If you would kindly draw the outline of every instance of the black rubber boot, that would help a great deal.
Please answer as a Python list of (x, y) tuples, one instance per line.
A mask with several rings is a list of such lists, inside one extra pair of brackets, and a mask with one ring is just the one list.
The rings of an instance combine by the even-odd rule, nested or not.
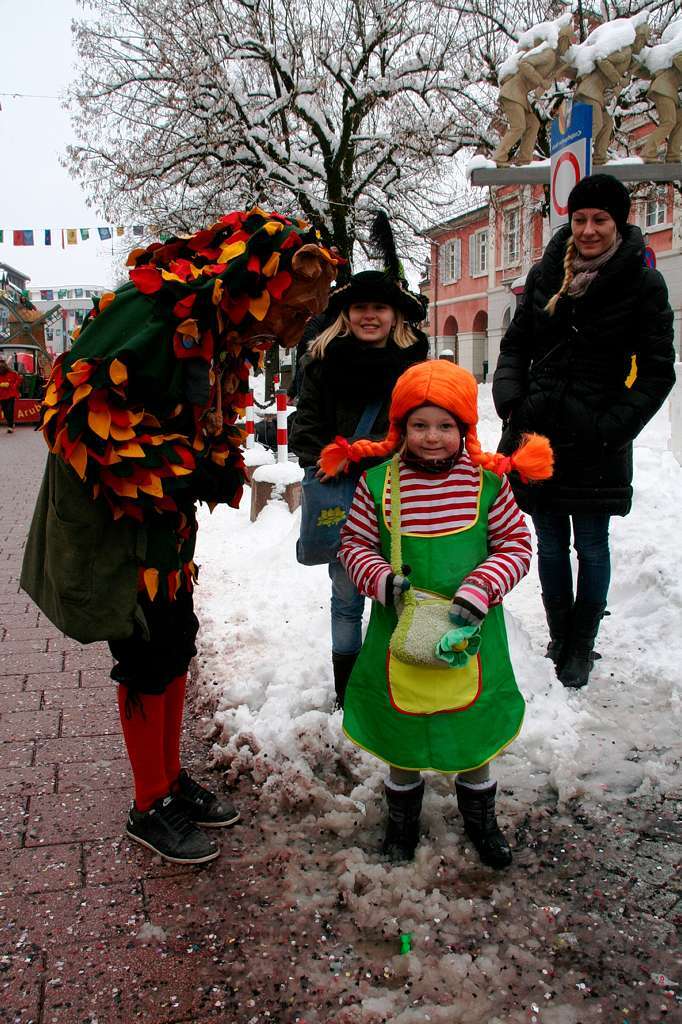
[(352, 653), (352, 654), (332, 652), (332, 657), (334, 681), (336, 697), (335, 706), (336, 709), (342, 709), (344, 705), (345, 694), (348, 682), (359, 652)]
[(570, 631), (573, 609), (573, 595), (556, 598), (546, 598), (543, 594), (542, 598), (545, 610), (550, 636), (550, 640), (545, 655), (556, 664), (560, 661), (563, 647)]
[(577, 600), (574, 607), (571, 631), (563, 649), (561, 659), (557, 666), (557, 676), (566, 688), (581, 688), (586, 685), (596, 657), (593, 648), (606, 607), (606, 603), (593, 603)]
[(423, 779), (419, 785), (407, 790), (396, 790), (387, 785), (384, 786), (388, 809), (388, 819), (382, 851), (393, 862), (413, 860), (416, 847), (419, 841), (420, 819), (424, 789)]
[(512, 852), (497, 823), (495, 809), (497, 783), (493, 782), (484, 789), (473, 789), (457, 781), (455, 785), (458, 807), (463, 818), (466, 832), (476, 849), (482, 862), (486, 865), (498, 869), (507, 867), (512, 861)]

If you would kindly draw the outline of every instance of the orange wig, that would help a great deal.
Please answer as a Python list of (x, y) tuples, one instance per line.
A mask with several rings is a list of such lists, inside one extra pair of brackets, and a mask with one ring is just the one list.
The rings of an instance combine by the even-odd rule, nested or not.
[(540, 435), (532, 434), (524, 435), (520, 447), (510, 456), (483, 451), (477, 434), (478, 410), (477, 404), (478, 386), (474, 376), (468, 371), (445, 360), (429, 360), (412, 366), (399, 377), (393, 389), (389, 414), (389, 429), (384, 441), (359, 440), (352, 443), (339, 436), (322, 450), (319, 464), (325, 474), (332, 476), (347, 470), (350, 463), (369, 458), (387, 457), (400, 448), (404, 438), (406, 417), (414, 410), (425, 405), (437, 406), (451, 413), (466, 429), (464, 440), (466, 449), (472, 462), (500, 475), (516, 470), (525, 482), (549, 479), (553, 470), (553, 454), (548, 440)]

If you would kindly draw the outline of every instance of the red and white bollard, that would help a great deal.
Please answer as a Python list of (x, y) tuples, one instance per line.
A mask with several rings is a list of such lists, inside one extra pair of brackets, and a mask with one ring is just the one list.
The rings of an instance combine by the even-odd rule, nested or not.
[(246, 396), (245, 411), (246, 439), (246, 448), (253, 448), (255, 441), (254, 405), (254, 397), (252, 391), (248, 391)]
[(277, 463), (288, 462), (288, 435), (287, 412), (287, 395), (286, 391), (281, 390), (276, 392), (276, 401), (277, 417), (276, 421), (277, 431)]

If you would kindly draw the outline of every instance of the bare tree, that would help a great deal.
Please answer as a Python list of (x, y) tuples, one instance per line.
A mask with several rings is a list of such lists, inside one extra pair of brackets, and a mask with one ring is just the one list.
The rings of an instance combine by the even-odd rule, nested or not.
[[(102, 0), (81, 0), (89, 18), (73, 24), (83, 69), (69, 96), (79, 143), (69, 149), (69, 164), (95, 204), (110, 220), (131, 217), (178, 229), (193, 229), (228, 208), (255, 201), (305, 215), (319, 224), (323, 239), (350, 254), (377, 205), (387, 208), (404, 239), (426, 223), (459, 212), (449, 159), (464, 149), (490, 150), (496, 142), (496, 71), (526, 27), (566, 10), (559, 0), (358, 0)], [(633, 13), (645, 4), (620, 0), (608, 3), (608, 17)], [(552, 97), (545, 98), (538, 111), (544, 122), (552, 116)], [(674, 3), (655, 5), (663, 12)]]

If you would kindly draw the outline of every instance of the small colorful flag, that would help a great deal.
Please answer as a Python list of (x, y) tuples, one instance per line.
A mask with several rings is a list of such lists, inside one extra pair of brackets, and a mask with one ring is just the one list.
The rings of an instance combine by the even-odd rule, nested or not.
[(77, 229), (66, 229), (67, 244), (72, 245), (77, 244), (78, 236)]
[(81, 228), (80, 231), (80, 235), (82, 240), (88, 240), (89, 238), (89, 229), (87, 228)]
[(112, 235), (109, 227), (99, 227), (97, 228), (100, 240), (106, 240), (111, 239)]
[(143, 235), (144, 231), (144, 227), (141, 225), (134, 225), (132, 229), (133, 236), (137, 236), (138, 237)]
[(74, 291), (74, 297), (77, 298), (82, 298), (83, 296), (83, 289), (81, 288), (75, 288)]
[(67, 289), (59, 289), (57, 295), (57, 299), (62, 299), (67, 297)]
[(0, 231), (0, 244), (4, 243), (4, 232), (1, 228)]
[(117, 226), (116, 229), (116, 233), (117, 237), (120, 237), (124, 235), (125, 231), (125, 227), (121, 226)]
[(51, 229), (44, 229), (44, 242), (45, 246), (51, 246), (52, 242), (51, 235)]
[(54, 293), (53, 289), (41, 289), (40, 294), (41, 300), (54, 301)]
[(33, 230), (14, 230), (13, 235), (13, 244), (16, 246), (33, 246), (34, 244)]
[(165, 242), (169, 240), (172, 236), (170, 233), (166, 232), (160, 232), (159, 237), (161, 242)]

